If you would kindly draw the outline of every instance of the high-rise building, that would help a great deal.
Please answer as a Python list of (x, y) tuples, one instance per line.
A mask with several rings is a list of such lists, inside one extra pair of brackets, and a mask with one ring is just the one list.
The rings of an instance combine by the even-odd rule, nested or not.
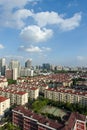
[(25, 62), (25, 66), (26, 68), (30, 68), (31, 69), (32, 64), (32, 60), (30, 59)]
[(5, 58), (1, 58), (0, 61), (0, 69), (1, 75), (5, 75), (6, 63), (6, 59)]
[(18, 76), (18, 71), (17, 73), (18, 69), (17, 68), (13, 68), (13, 80), (17, 80)]
[(6, 69), (5, 73), (5, 77), (8, 79), (13, 79), (13, 70), (7, 69)]
[(50, 69), (50, 64), (48, 63), (43, 63), (42, 68), (44, 69), (42, 70), (46, 70), (49, 71)]
[[(21, 68), (20, 64), (18, 60), (11, 60), (9, 64), (9, 69), (13, 70), (16, 68), (17, 73), (14, 73), (17, 74), (17, 77), (21, 76), (20, 75), (20, 68)], [(14, 72), (15, 72), (16, 71), (14, 71)], [(14, 75), (15, 74), (13, 74), (13, 75)]]

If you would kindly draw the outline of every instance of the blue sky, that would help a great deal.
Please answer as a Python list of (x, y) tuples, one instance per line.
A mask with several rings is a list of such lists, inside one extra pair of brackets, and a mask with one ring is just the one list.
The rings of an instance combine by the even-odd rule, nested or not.
[(0, 57), (6, 57), (6, 59), (17, 59), (22, 62), (25, 62), (26, 60), (31, 58), (34, 65), (36, 65), (44, 63), (48, 63), (56, 65), (75, 66), (87, 66), (87, 1), (85, 0), (73, 0), (0, 0)]

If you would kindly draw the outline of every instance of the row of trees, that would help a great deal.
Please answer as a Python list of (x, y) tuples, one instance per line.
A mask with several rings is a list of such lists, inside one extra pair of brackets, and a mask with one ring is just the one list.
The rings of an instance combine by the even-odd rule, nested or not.
[(66, 110), (71, 112), (78, 111), (79, 113), (87, 115), (87, 106), (83, 106), (77, 103), (75, 104), (67, 102), (68, 103), (61, 102), (50, 100), (49, 99), (48, 105), (51, 105), (57, 107), (62, 108)]
[(35, 112), (39, 113), (41, 109), (42, 108), (48, 104), (48, 99), (40, 98), (39, 99), (32, 103), (32, 107), (31, 107)]
[(78, 111), (79, 113), (87, 115), (87, 106), (83, 106), (77, 103), (76, 104), (67, 102), (67, 103), (56, 101), (51, 100), (47, 99), (45, 99), (42, 97), (40, 98), (31, 104), (31, 108), (36, 112), (39, 112), (41, 108), (47, 105), (53, 106), (57, 107), (61, 109), (65, 109), (66, 111), (75, 112), (73, 111)]
[(0, 128), (0, 130), (20, 130), (20, 128), (19, 127), (14, 125), (10, 122), (4, 125), (4, 126)]

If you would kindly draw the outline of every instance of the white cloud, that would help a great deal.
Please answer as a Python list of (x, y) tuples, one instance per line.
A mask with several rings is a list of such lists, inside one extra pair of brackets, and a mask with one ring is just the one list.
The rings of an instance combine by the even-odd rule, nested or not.
[(39, 1), (42, 1), (40, 0), (0, 0), (0, 6), (5, 10), (10, 10), (10, 11), (14, 9), (17, 9), (24, 8), (26, 4), (31, 3), (29, 2), (34, 3), (35, 3)]
[(79, 61), (83, 61), (87, 60), (87, 57), (81, 56), (77, 56), (77, 60)]
[(6, 10), (11, 10), (15, 8), (22, 8), (26, 5), (29, 0), (0, 0), (0, 5)]
[(9, 27), (19, 29), (23, 28), (26, 24), (26, 22), (24, 20), (33, 15), (32, 11), (25, 9), (21, 9), (14, 12), (15, 13), (9, 12), (4, 12), (4, 14), (0, 16), (0, 25), (5, 27)]
[(37, 46), (33, 47), (35, 46), (31, 46), (30, 48), (26, 48), (26, 51), (29, 52), (41, 52), (41, 49)]
[(20, 35), (23, 40), (29, 43), (36, 43), (43, 42), (47, 40), (52, 37), (53, 33), (53, 31), (51, 29), (41, 28), (39, 26), (33, 25), (31, 26), (26, 27), (21, 31)]
[(19, 29), (23, 28), (26, 24), (26, 22), (24, 20), (28, 18), (28, 17), (32, 15), (32, 11), (25, 9), (24, 6), (29, 2), (31, 1), (29, 0), (0, 0), (0, 13), (1, 11), (0, 16), (0, 26), (3, 27), (9, 27), (17, 29)]
[(3, 49), (4, 47), (1, 43), (0, 45), (0, 49)]
[(36, 22), (36, 26), (37, 25), (41, 27), (44, 27), (48, 25), (55, 25), (53, 24), (57, 25), (58, 28), (64, 31), (68, 31), (74, 29), (80, 25), (81, 17), (81, 13), (75, 13), (72, 17), (66, 18), (64, 18), (63, 14), (61, 15), (60, 13), (60, 15), (56, 12), (52, 11), (52, 12), (47, 11), (45, 12), (41, 12), (35, 13), (27, 9), (25, 9), (25, 6), (29, 4), (30, 2), (33, 6), (33, 4), (37, 4), (37, 1), (41, 1), (39, 0), (0, 0), (0, 26), (3, 27), (9, 27), (13, 28), (20, 29), (26, 26), (26, 25), (28, 26), (29, 24), (26, 19), (29, 17), (32, 19), (33, 17), (32, 24)]
[(26, 23), (22, 20), (24, 20), (28, 18), (28, 17), (33, 15), (33, 14), (30, 10), (24, 9), (23, 9), (16, 11), (13, 15), (12, 20), (13, 18), (13, 23), (15, 23), (16, 27), (17, 27), (21, 28), (25, 26)]
[(22, 51), (24, 51), (32, 53), (37, 53), (49, 51), (52, 49), (47, 47), (43, 47), (39, 48), (41, 47), (31, 45), (30, 47), (26, 47), (22, 45), (21, 47), (20, 45), (19, 49)]
[(61, 17), (62, 16), (60, 16), (55, 12), (51, 11), (53, 12), (47, 12), (49, 11), (45, 12), (42, 12), (34, 14), (33, 17), (36, 21), (38, 25), (43, 27), (44, 26), (48, 25), (49, 24), (56, 24), (61, 23), (61, 19), (62, 21)]
[(72, 17), (68, 18), (64, 18), (63, 15), (59, 15), (58, 13), (51, 11), (53, 12), (47, 12), (49, 11), (45, 12), (41, 12), (33, 15), (33, 17), (39, 26), (43, 27), (50, 24), (50, 25), (54, 24), (58, 25), (58, 27), (64, 31), (66, 31), (74, 29), (79, 26), (81, 19), (81, 13), (75, 13)]
[(19, 50), (20, 48), (20, 50), (32, 53), (38, 53), (42, 51), (38, 46), (33, 46), (31, 45), (30, 47), (20, 46)]
[[(33, 18), (33, 22), (34, 24), (36, 20), (36, 24), (41, 27), (45, 27), (47, 25), (51, 25), (55, 24), (56, 25), (61, 29), (64, 31), (66, 31), (74, 29), (79, 26), (81, 19), (81, 13), (77, 13), (72, 16), (73, 17), (68, 18), (64, 18), (63, 15), (59, 15), (58, 13), (53, 11), (51, 12), (48, 11), (44, 12), (33, 13), (33, 12), (27, 9), (25, 9), (25, 5), (29, 4), (30, 3), (34, 4), (38, 3), (36, 2), (41, 0), (39, 0), (0, 0), (0, 25), (4, 27), (9, 27), (13, 28), (20, 29), (24, 27), (26, 25), (27, 21), (26, 19), (29, 17)], [(29, 26), (29, 23), (28, 24)]]
[(78, 13), (74, 14), (74, 16), (70, 18), (63, 20), (60, 25), (61, 25), (60, 28), (64, 31), (72, 30), (79, 26), (80, 25), (81, 17), (81, 13)]

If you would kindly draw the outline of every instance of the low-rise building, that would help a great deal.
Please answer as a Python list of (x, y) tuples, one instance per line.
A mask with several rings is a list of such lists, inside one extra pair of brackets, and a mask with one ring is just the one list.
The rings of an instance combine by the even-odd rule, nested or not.
[(35, 87), (31, 87), (30, 89), (29, 87), (29, 95), (28, 93), (29, 97), (29, 98), (33, 99), (37, 99), (39, 95), (39, 88)]
[(28, 103), (28, 93), (20, 91), (19, 92), (18, 91), (16, 95), (18, 96), (16, 97), (17, 101), (16, 104), (19, 105), (26, 105), (24, 104)]
[(63, 130), (86, 130), (86, 116), (78, 113), (79, 112), (75, 112), (71, 113), (71, 114), (67, 122), (66, 123), (65, 128), (64, 126)]
[(23, 105), (27, 103), (28, 103), (28, 93), (23, 91), (18, 91), (14, 90), (4, 89), (0, 88), (0, 95), (1, 95), (7, 98), (10, 98), (10, 103), (12, 104)]
[(60, 123), (47, 118), (41, 115), (37, 114), (30, 110), (28, 110), (21, 106), (18, 107), (13, 109), (12, 112), (12, 121), (14, 125), (21, 126), (19, 127), (23, 130), (31, 130), (29, 129), (34, 130), (61, 130), (61, 129), (63, 126), (64, 125)]
[(65, 102), (74, 103), (78, 103), (84, 106), (87, 106), (87, 92), (81, 92), (76, 90), (70, 89), (63, 89), (65, 88), (59, 89), (49, 88), (45, 90), (45, 95), (44, 93), (45, 98), (46, 98), (56, 101), (64, 102), (67, 103)]
[(21, 106), (14, 108), (12, 111), (12, 123), (17, 126), (18, 126), (23, 130), (86, 130), (86, 116), (83, 115), (76, 112), (71, 113), (71, 114), (68, 118), (68, 120), (67, 120), (63, 123), (62, 124), (57, 121), (49, 119), (48, 117), (45, 117), (39, 114), (33, 112), (33, 111), (25, 109), (23, 106)]
[(5, 112), (7, 112), (9, 110), (10, 106), (10, 99), (2, 96), (0, 94), (0, 121), (2, 117), (4, 117)]
[(8, 86), (7, 78), (2, 76), (0, 78), (0, 87), (4, 88)]

